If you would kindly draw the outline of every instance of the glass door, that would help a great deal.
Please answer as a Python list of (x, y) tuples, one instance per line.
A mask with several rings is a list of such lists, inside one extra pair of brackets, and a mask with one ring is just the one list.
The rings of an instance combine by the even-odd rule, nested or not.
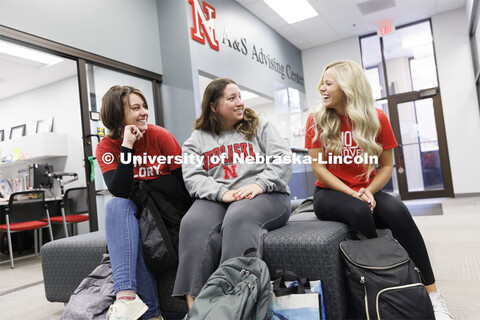
[[(144, 79), (121, 72), (109, 69), (92, 64), (87, 63), (87, 77), (89, 104), (91, 146), (92, 146), (93, 155), (95, 155), (96, 146), (101, 139), (109, 133), (101, 121), (99, 115), (102, 102), (102, 98), (108, 89), (115, 85), (125, 85), (134, 87), (140, 90), (144, 95), (149, 106), (149, 116), (148, 123), (153, 124), (158, 124), (160, 117), (158, 117), (161, 111), (154, 107), (157, 106), (155, 94), (156, 90), (153, 81)], [(99, 167), (95, 163), (94, 178), (97, 208), (98, 226), (98, 230), (104, 230), (105, 216), (105, 203), (111, 198)]]
[(399, 146), (394, 150), (395, 162), (395, 170), (400, 194), (402, 199), (413, 199), (437, 197), (453, 197), (453, 190), (445, 132), (441, 107), (440, 96), (436, 89), (429, 89), (420, 91), (397, 95), (389, 99), (389, 113), (392, 126)]

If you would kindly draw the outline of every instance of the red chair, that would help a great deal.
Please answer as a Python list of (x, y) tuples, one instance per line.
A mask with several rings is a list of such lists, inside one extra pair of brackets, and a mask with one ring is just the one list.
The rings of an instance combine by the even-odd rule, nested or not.
[(35, 248), (35, 254), (38, 255), (37, 230), (45, 227), (49, 227), (50, 240), (53, 240), (53, 236), (48, 209), (45, 202), (45, 193), (43, 190), (37, 191), (25, 191), (12, 193), (10, 196), (8, 205), (5, 211), (5, 219), (6, 223), (0, 225), (0, 230), (7, 232), (10, 260), (12, 269), (14, 268), (12, 242), (11, 239), (11, 233), (32, 230), (34, 230)]
[(81, 187), (77, 188), (72, 188), (67, 190), (64, 195), (61, 206), (62, 208), (62, 215), (53, 217), (50, 218), (51, 223), (62, 223), (64, 227), (66, 237), (68, 237), (68, 231), (67, 224), (73, 224), (74, 228), (73, 233), (76, 234), (77, 233), (75, 229), (77, 223), (89, 220), (88, 209), (87, 195), (87, 191), (86, 187)]

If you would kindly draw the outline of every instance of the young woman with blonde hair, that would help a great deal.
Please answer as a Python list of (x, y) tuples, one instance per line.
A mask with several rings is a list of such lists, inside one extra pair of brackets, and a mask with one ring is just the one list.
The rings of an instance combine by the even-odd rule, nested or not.
[(242, 256), (246, 250), (253, 247), (257, 250), (257, 256), (261, 258), (263, 250), (263, 238), (267, 231), (283, 226), (290, 216), (290, 198), (287, 184), (292, 174), (292, 165), (271, 161), (262, 163), (261, 158), (279, 159), (292, 155), (289, 147), (271, 123), (257, 117), (253, 109), (245, 108), (238, 85), (232, 79), (218, 78), (210, 83), (205, 90), (202, 102), (202, 113), (191, 136), (184, 144), (182, 150), (184, 155), (203, 160), (198, 164), (184, 161), (183, 174), (186, 188), (196, 200), (181, 221), (179, 248), (179, 265), (173, 295), (187, 299), (189, 308), (209, 277), (222, 262), (234, 257)]
[[(375, 108), (370, 85), (363, 69), (355, 61), (335, 61), (326, 66), (322, 75), (318, 89), (322, 97), (322, 104), (319, 110), (309, 115), (307, 122), (307, 129), (305, 146), (313, 159), (312, 164), (313, 173), (317, 178), (314, 196), (314, 212), (320, 220), (339, 221), (348, 225), (351, 230), (359, 231), (369, 238), (377, 237), (376, 227), (389, 228), (393, 235), (406, 250), (423, 275), (425, 286), (430, 295), (435, 312), (436, 319), (452, 319), (446, 308), (443, 297), (436, 292), (435, 279), (424, 241), (406, 206), (399, 200), (381, 190), (390, 179), (393, 168), (393, 149), (397, 144), (391, 126), (384, 112)], [(378, 170), (375, 169), (375, 160), (369, 156), (378, 157)], [(354, 160), (361, 159), (373, 160), (366, 163)]]

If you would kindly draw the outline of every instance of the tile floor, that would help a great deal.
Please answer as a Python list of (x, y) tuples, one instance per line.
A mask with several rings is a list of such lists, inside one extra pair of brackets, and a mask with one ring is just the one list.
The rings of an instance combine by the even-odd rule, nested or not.
[[(414, 218), (425, 239), (437, 280), (437, 284), (445, 298), (450, 311), (456, 320), (463, 320), (480, 319), (480, 304), (478, 300), (480, 293), (480, 197), (467, 197), (469, 198), (437, 199), (432, 201), (442, 203), (443, 215), (421, 215)], [(2, 320), (22, 320), (26, 319), (45, 320), (59, 320), (64, 307), (63, 303), (50, 303), (45, 298), (41, 265), (41, 257), (29, 255), (15, 259), (15, 269), (10, 269), (8, 255), (0, 258), (0, 316)], [(426, 203), (423, 199), (414, 203)]]

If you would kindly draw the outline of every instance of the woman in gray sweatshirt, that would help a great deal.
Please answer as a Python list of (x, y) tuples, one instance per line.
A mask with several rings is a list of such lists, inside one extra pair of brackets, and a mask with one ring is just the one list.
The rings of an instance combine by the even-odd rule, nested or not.
[(239, 88), (234, 81), (224, 78), (218, 78), (210, 83), (205, 90), (202, 103), (202, 114), (196, 121), (195, 130), (183, 146), (183, 175), (186, 188), (196, 200), (182, 220), (180, 230), (179, 255), (179, 265), (173, 295), (186, 298), (189, 308), (203, 286), (219, 264), (233, 257), (242, 256), (246, 249), (256, 248), (258, 257), (262, 257), (263, 249), (263, 238), (267, 231), (283, 226), (288, 220), (290, 213), (290, 198), (287, 184), (292, 174), (292, 154), (289, 147), (271, 123), (258, 117), (252, 109), (244, 107)]

